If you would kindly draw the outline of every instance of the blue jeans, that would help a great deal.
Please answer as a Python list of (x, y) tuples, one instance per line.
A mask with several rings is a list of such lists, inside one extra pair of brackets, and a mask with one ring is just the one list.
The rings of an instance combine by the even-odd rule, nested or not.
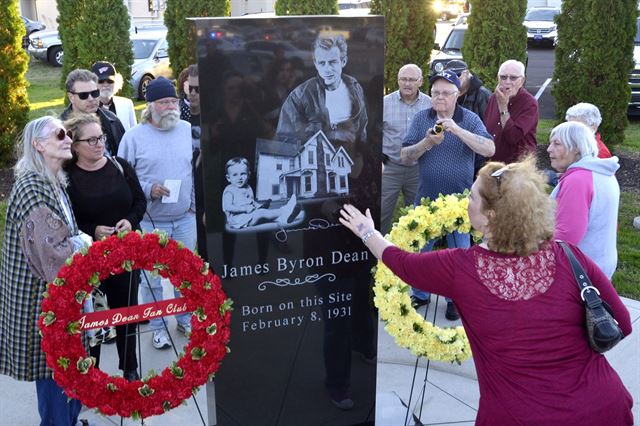
[[(446, 235), (447, 247), (450, 248), (470, 248), (470, 234), (464, 234), (454, 231), (454, 232)], [(413, 288), (412, 289), (412, 295), (418, 298), (418, 299), (425, 300), (429, 298), (431, 293)], [(421, 250), (421, 252), (427, 252), (431, 251), (436, 241), (435, 239), (431, 239)], [(450, 298), (446, 298), (447, 303), (452, 301)]]
[[(189, 212), (178, 219), (170, 221), (164, 221), (154, 220), (155, 229), (166, 232), (170, 238), (182, 242), (185, 247), (193, 251), (196, 245), (196, 225), (194, 213)], [(141, 274), (140, 289), (141, 297), (143, 303), (150, 303), (154, 302), (154, 296), (157, 301), (163, 301), (163, 295), (161, 281), (161, 276), (154, 277), (145, 271)], [(151, 319), (149, 328), (154, 331), (163, 328), (163, 323), (165, 317)], [(191, 313), (175, 315), (178, 323), (184, 326), (190, 324), (191, 317)], [(152, 223), (145, 219), (140, 224), (143, 231), (150, 232), (154, 229)], [(175, 297), (181, 297), (180, 292), (174, 286), (174, 293)]]
[(76, 426), (81, 407), (80, 400), (70, 399), (53, 379), (39, 379), (35, 381), (36, 387), (38, 406), (38, 411), (41, 418), (40, 426)]

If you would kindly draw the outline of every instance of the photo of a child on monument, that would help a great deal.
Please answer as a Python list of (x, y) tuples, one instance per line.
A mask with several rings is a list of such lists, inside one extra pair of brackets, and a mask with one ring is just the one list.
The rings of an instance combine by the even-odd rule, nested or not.
[(263, 224), (275, 224), (279, 226), (287, 226), (300, 219), (304, 214), (294, 193), (285, 204), (277, 208), (270, 208), (271, 200), (269, 199), (261, 203), (255, 199), (254, 191), (248, 183), (250, 175), (250, 166), (248, 160), (242, 157), (234, 157), (227, 161), (225, 166), (226, 178), (228, 184), (225, 188), (222, 197), (222, 208), (226, 217), (227, 230), (233, 230), (244, 229)]

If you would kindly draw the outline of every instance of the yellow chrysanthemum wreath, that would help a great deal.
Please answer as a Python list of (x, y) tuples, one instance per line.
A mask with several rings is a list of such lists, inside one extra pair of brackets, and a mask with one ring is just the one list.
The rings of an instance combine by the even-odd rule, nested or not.
[[(395, 340), (398, 345), (408, 349), (417, 356), (422, 356), (434, 361), (455, 362), (459, 364), (471, 356), (471, 349), (464, 329), (460, 326), (453, 328), (440, 328), (427, 321), (412, 307), (409, 293), (410, 287), (395, 275), (380, 261), (377, 266), (375, 274), (374, 301), (381, 319), (386, 323), (385, 329)], [(398, 247), (407, 251), (417, 252), (431, 239), (438, 238), (454, 231), (465, 233), (471, 232), (471, 227), (467, 212), (468, 200), (468, 190), (464, 194), (440, 195), (434, 202), (424, 198), (420, 206), (408, 208), (406, 212), (393, 227), (387, 238)]]

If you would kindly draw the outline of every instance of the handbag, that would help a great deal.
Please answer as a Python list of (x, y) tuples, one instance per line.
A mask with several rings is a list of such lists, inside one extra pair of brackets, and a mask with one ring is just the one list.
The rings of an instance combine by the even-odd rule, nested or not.
[(592, 284), (589, 278), (571, 250), (564, 241), (557, 241), (565, 252), (571, 264), (572, 270), (580, 291), (580, 295), (585, 307), (586, 326), (589, 343), (592, 349), (599, 353), (603, 353), (614, 347), (624, 336), (617, 322), (613, 316), (611, 308), (599, 296), (599, 291)]

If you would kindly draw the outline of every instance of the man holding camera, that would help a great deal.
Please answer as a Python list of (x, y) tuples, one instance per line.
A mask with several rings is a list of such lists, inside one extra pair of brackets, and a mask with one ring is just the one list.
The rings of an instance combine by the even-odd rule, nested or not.
[[(448, 70), (433, 76), (430, 80), (431, 87), (432, 107), (416, 114), (404, 139), (401, 157), (407, 163), (418, 160), (420, 179), (415, 205), (419, 205), (421, 198), (435, 199), (441, 194), (461, 193), (470, 188), (473, 181), (476, 156), (491, 157), (496, 150), (492, 137), (487, 131), (482, 121), (476, 114), (457, 104), (460, 82), (455, 72)], [(466, 248), (470, 246), (470, 235), (454, 232), (446, 236), (448, 248)], [(430, 293), (413, 290), (412, 301), (415, 306), (428, 305), (430, 301)], [(446, 319), (455, 320), (459, 318), (456, 307), (451, 300), (447, 300)], [(436, 241), (431, 239), (422, 250), (430, 251)]]

